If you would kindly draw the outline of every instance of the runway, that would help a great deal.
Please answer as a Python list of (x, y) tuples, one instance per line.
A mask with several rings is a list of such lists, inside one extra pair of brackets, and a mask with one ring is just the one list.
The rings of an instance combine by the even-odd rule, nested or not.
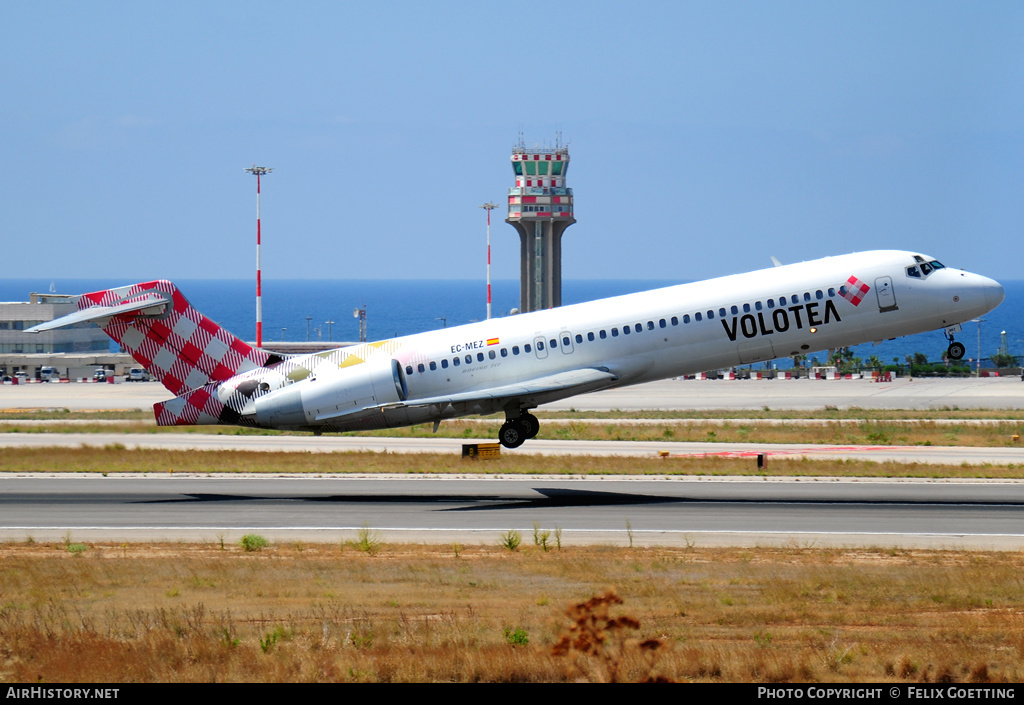
[[(138, 541), (142, 540), (235, 541), (245, 533), (258, 532), (275, 541), (340, 541), (354, 538), (360, 527), (370, 527), (383, 541), (496, 543), (504, 532), (515, 528), (529, 543), (535, 522), (567, 543), (702, 545), (886, 546), (1017, 550), (1024, 547), (1024, 483), (1009, 481), (920, 481), (664, 478), (358, 477), (302, 478), (149, 476), (137, 478), (92, 476), (0, 477), (0, 540), (25, 540)], [(822, 381), (668, 381), (579, 397), (543, 407), (547, 410), (681, 409), (962, 408), (1021, 408), (1024, 388), (1018, 379), (902, 380), (887, 385), (860, 380)], [(1024, 464), (1024, 450), (1018, 447), (975, 448), (533, 440), (507, 454), (655, 456), (667, 452), (666, 464), (676, 457), (697, 455), (819, 457), (925, 463)], [(225, 436), (194, 434), (58, 434), (0, 433), (0, 447), (108, 445), (149, 448), (299, 452), (384, 451), (402, 453), (459, 453), (463, 440), (436, 438), (409, 439), (324, 436)], [(83, 385), (0, 386), (0, 408), (143, 409), (169, 396), (158, 384)]]
[(496, 544), (508, 530), (518, 530), (529, 545), (535, 526), (566, 544), (713, 546), (919, 547), (924, 548), (1018, 550), (1024, 547), (1024, 483), (1009, 481), (870, 481), (677, 478), (425, 477), (217, 477), (173, 476), (106, 477), (94, 476), (4, 477), (0, 483), (0, 539), (12, 541), (164, 541), (235, 542), (245, 533), (258, 533), (275, 542), (338, 542), (353, 539), (364, 526), (385, 542)]

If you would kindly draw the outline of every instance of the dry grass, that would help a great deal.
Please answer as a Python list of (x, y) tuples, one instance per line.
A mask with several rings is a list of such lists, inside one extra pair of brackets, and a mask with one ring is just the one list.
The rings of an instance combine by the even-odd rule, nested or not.
[[(1024, 434), (1024, 420), (986, 419), (984, 424), (972, 424), (970, 419), (962, 419), (963, 423), (936, 423), (936, 419), (863, 419), (853, 424), (834, 419), (776, 419), (773, 423), (749, 419), (697, 421), (685, 419), (665, 419), (656, 423), (631, 423), (627, 420), (579, 420), (557, 423), (542, 423), (539, 438), (559, 440), (586, 440), (761, 443), (858, 444), (911, 446), (918, 445), (992, 447), (1021, 445), (1020, 436)], [(127, 420), (122, 423), (30, 424), (0, 420), (0, 433), (61, 433), (190, 434), (247, 436), (252, 435), (312, 435), (226, 426), (158, 427), (144, 420)], [(351, 434), (384, 437), (433, 437), (494, 440), (497, 436), (502, 419), (462, 419), (444, 422), (435, 434), (431, 424)]]
[(63, 545), (5, 544), (0, 549), (0, 682), (290, 681), (552, 681), (609, 678), (609, 658), (585, 647), (554, 653), (581, 618), (581, 607), (613, 585), (623, 603), (605, 602), (604, 634), (613, 620), (622, 627), (614, 636), (617, 678), (716, 681), (1020, 681), (1024, 642), (1021, 580), (1024, 558), (1018, 553), (778, 549), (618, 549), (594, 547), (545, 552), (533, 546), (511, 553), (495, 545), (452, 549), (384, 545), (373, 555), (351, 546), (281, 545), (248, 554), (239, 546), (195, 545), (93, 545), (74, 555)]
[(858, 460), (811, 460), (773, 456), (766, 471), (758, 470), (755, 458), (687, 457), (662, 458), (652, 457), (541, 456), (507, 453), (497, 460), (473, 461), (445, 454), (401, 454), (362, 452), (316, 453), (280, 453), (245, 451), (183, 451), (131, 449), (116, 445), (104, 447), (61, 448), (6, 448), (0, 458), (0, 472), (153, 473), (181, 472), (204, 473), (289, 473), (434, 474), (625, 475), (672, 475), (822, 477), (1024, 478), (1024, 465), (941, 465), (893, 462), (870, 462)]

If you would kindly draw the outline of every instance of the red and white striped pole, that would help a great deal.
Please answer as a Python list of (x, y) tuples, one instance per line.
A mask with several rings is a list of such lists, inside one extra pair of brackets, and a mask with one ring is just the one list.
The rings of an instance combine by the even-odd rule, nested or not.
[(251, 167), (244, 170), (257, 176), (257, 231), (256, 254), (256, 286), (257, 290), (256, 299), (256, 347), (262, 347), (262, 329), (261, 278), (261, 225), (260, 210), (261, 176), (272, 172), (272, 168), (264, 167), (257, 167), (255, 164)]
[(486, 317), (489, 321), (491, 317), (492, 305), (491, 276), (491, 241), (490, 237), (491, 215), (491, 211), (498, 206), (490, 202), (479, 206), (487, 211), (487, 294)]

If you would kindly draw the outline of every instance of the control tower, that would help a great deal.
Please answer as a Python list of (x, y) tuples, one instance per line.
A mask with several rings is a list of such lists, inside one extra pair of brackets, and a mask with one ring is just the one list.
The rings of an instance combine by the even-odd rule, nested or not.
[(564, 185), (570, 157), (566, 147), (527, 149), (521, 141), (513, 150), (511, 160), (515, 175), (515, 187), (509, 189), (507, 223), (515, 227), (520, 237), (520, 281), (521, 313), (561, 306), (561, 237), (566, 228), (574, 223), (572, 190)]

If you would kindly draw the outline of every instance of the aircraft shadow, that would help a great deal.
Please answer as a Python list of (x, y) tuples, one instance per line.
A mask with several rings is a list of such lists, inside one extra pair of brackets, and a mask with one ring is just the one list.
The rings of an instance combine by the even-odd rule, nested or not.
[(983, 500), (965, 501), (961, 499), (940, 500), (932, 499), (917, 500), (899, 499), (870, 500), (861, 498), (843, 499), (772, 498), (768, 499), (679, 497), (546, 487), (532, 489), (540, 496), (532, 497), (512, 497), (493, 494), (434, 494), (428, 495), (396, 494), (372, 494), (309, 496), (286, 496), (189, 493), (170, 498), (137, 501), (133, 504), (290, 502), (318, 504), (330, 503), (363, 505), (367, 504), (456, 505), (439, 507), (438, 511), (452, 512), (483, 511), (502, 509), (532, 509), (667, 504), (756, 506), (782, 504), (797, 506), (857, 506), (922, 508), (932, 506), (954, 506), (964, 509), (987, 507), (997, 505), (1012, 508), (1024, 508), (1024, 502), (1001, 500)]

